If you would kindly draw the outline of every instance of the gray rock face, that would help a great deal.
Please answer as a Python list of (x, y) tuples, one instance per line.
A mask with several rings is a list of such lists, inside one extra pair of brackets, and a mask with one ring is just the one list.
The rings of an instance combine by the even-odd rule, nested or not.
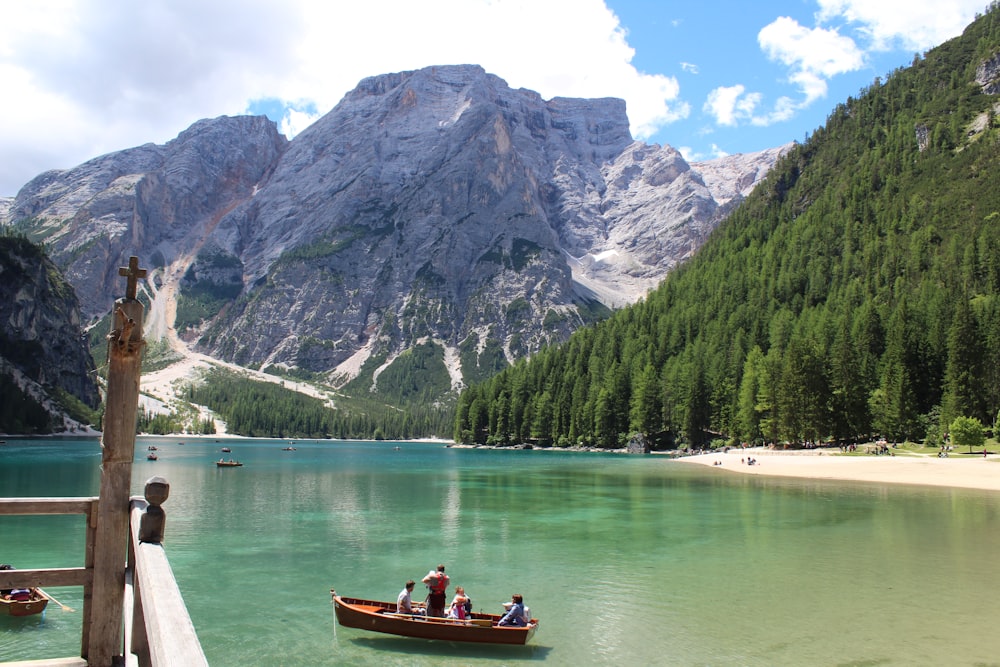
[(675, 149), (633, 142), (622, 100), (543, 99), (531, 90), (515, 90), (477, 66), (447, 66), (363, 79), (332, 111), (287, 143), (264, 118), (223, 118), (197, 123), (165, 146), (145, 146), (94, 160), (71, 171), (43, 174), (21, 189), (7, 217), (11, 221), (30, 219), (80, 292), (88, 316), (103, 316), (115, 296), (117, 269), (131, 253), (163, 271), (153, 282), (180, 272), (182, 295), (209, 295), (210, 318), (196, 333), (197, 345), (207, 353), (244, 365), (278, 364), (350, 379), (364, 361), (383, 364), (418, 342), (432, 340), (444, 348), (456, 384), (494, 364), (497, 348), (508, 362), (567, 336), (601, 309), (633, 302), (694, 251), (724, 215), (765, 173), (782, 149), (690, 166)]
[(1000, 93), (1000, 54), (995, 54), (993, 57), (982, 62), (977, 68), (975, 78), (976, 83), (979, 84), (984, 94), (995, 95)]
[(13, 378), (14, 383), (61, 418), (61, 410), (51, 405), (50, 396), (57, 390), (73, 396), (92, 409), (96, 408), (100, 401), (92, 359), (82, 329), (79, 307), (72, 289), (62, 278), (58, 269), (44, 255), (39, 248), (22, 239), (0, 238), (0, 364), (0, 374)]
[(164, 146), (147, 145), (98, 157), (70, 170), (44, 172), (22, 188), (6, 216), (9, 222), (25, 228), (34, 238), (43, 238), (50, 252), (80, 296), (82, 312), (89, 318), (105, 316), (116, 298), (123, 296), (117, 270), (133, 254), (142, 258), (144, 266), (157, 267), (169, 264), (194, 248), (225, 212), (252, 193), (254, 187), (262, 181), (288, 143), (267, 118), (239, 117), (200, 121)]

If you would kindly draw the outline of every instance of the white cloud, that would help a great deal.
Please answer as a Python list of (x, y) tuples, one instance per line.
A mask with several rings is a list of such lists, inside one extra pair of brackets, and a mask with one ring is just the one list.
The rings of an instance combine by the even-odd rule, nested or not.
[(322, 114), (303, 111), (292, 108), (287, 110), (279, 126), (279, 131), (289, 137), (293, 137), (317, 120)]
[(908, 0), (817, 0), (820, 8), (816, 18), (821, 22), (843, 19), (858, 26), (859, 30), (870, 39), (869, 49), (886, 50), (894, 48), (916, 51), (926, 50), (960, 34), (978, 13), (984, 13), (988, 0), (946, 0), (948, 2)]
[(767, 57), (788, 67), (790, 71), (789, 79), (800, 87), (805, 98), (801, 105), (806, 106), (827, 93), (825, 80), (835, 75), (857, 70), (864, 66), (864, 55), (851, 38), (841, 35), (835, 30), (820, 28), (806, 28), (790, 17), (780, 17), (759, 32), (757, 40)]
[(295, 102), (281, 129), (293, 134), (312, 120), (307, 107), (324, 114), (364, 77), (440, 64), (478, 63), (513, 86), (534, 89), (544, 97), (624, 97), (635, 136), (647, 137), (667, 122), (688, 116), (690, 107), (679, 101), (679, 86), (675, 77), (641, 72), (632, 65), (633, 52), (617, 17), (599, 0), (369, 0), (363, 3), (254, 0), (150, 0), (116, 3), (112, 11), (103, 0), (34, 0), (30, 3), (0, 2), (0, 84), (8, 101), (0, 115), (0, 143), (6, 155), (23, 158), (14, 166), (7, 159), (0, 173), (0, 195), (11, 194), (31, 177), (49, 168), (66, 168), (103, 153), (151, 141), (163, 143), (200, 118), (243, 113), (253, 100), (269, 98)]
[(835, 30), (805, 27), (789, 17), (780, 17), (759, 31), (758, 42), (768, 59), (787, 68), (787, 82), (795, 86), (802, 97), (797, 101), (786, 95), (777, 98), (772, 109), (764, 111), (764, 95), (759, 92), (748, 92), (743, 84), (717, 87), (709, 93), (702, 109), (721, 126), (734, 127), (744, 124), (762, 127), (789, 120), (799, 111), (827, 95), (827, 80), (832, 76), (860, 69), (864, 64), (864, 56), (851, 38), (842, 36)]
[(735, 126), (745, 121), (754, 122), (755, 114), (762, 101), (762, 95), (758, 93), (747, 93), (744, 86), (738, 84), (733, 86), (725, 86), (716, 88), (710, 92), (704, 105), (703, 110), (714, 118), (719, 125), (728, 126)]

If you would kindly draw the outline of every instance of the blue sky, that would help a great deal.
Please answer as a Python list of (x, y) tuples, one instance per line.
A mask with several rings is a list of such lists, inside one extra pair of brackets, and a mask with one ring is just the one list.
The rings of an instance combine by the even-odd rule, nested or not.
[(364, 77), (440, 64), (475, 63), (517, 87), (532, 89), (545, 96), (625, 98), (634, 138), (673, 146), (693, 161), (801, 141), (823, 123), (834, 106), (921, 53), (957, 35), (987, 6), (984, 0), (368, 0), (360, 4), (339, 0), (147, 0), (121, 3), (110, 0), (34, 0), (30, 2), (0, 2), (0, 82), (6, 103), (0, 109), (0, 196), (12, 196), (33, 177), (49, 169), (67, 169), (102, 154), (150, 142), (165, 143), (201, 118), (266, 112), (290, 138), (331, 108)]
[(915, 56), (959, 34), (985, 7), (984, 3), (949, 0), (942, 2), (900, 2), (896, 0), (823, 1), (800, 0), (685, 2), (659, 2), (655, 0), (608, 0), (608, 5), (620, 19), (630, 46), (636, 50), (631, 63), (640, 72), (659, 72), (677, 78), (680, 99), (689, 104), (687, 116), (661, 125), (645, 139), (681, 148), (688, 158), (704, 159), (715, 155), (754, 151), (805, 138), (824, 123), (833, 107), (898, 67), (909, 65)]

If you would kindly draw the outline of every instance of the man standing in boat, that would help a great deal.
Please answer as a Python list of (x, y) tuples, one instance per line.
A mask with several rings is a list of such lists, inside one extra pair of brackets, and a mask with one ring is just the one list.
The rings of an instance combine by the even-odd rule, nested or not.
[(421, 581), (429, 587), (429, 593), (427, 603), (427, 616), (444, 617), (447, 601), (446, 590), (451, 579), (445, 574), (445, 565), (439, 564), (436, 571), (432, 569)]

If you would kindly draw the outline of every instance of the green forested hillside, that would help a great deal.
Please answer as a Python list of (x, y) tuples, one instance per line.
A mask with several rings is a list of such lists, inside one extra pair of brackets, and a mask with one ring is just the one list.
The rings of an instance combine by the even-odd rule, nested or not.
[(228, 371), (214, 370), (205, 380), (190, 387), (188, 397), (193, 403), (208, 406), (225, 420), (228, 432), (250, 437), (294, 438), (399, 439), (435, 436), (446, 432), (449, 411), (428, 403), (421, 407), (394, 408), (379, 400), (337, 396), (338, 409), (329, 409), (322, 400), (304, 395), (282, 386), (250, 379)]
[(457, 440), (619, 446), (631, 433), (643, 432), (661, 444), (701, 445), (710, 440), (788, 442), (865, 438), (877, 433), (894, 440), (937, 439), (956, 416), (968, 416), (992, 426), (1000, 406), (1000, 98), (986, 94), (976, 80), (978, 67), (1000, 54), (1000, 12), (995, 5), (962, 34), (833, 109), (825, 125), (783, 159), (751, 196), (714, 234), (691, 261), (676, 271), (643, 302), (594, 327), (578, 331), (566, 345), (548, 349), (461, 394), (456, 421)]

